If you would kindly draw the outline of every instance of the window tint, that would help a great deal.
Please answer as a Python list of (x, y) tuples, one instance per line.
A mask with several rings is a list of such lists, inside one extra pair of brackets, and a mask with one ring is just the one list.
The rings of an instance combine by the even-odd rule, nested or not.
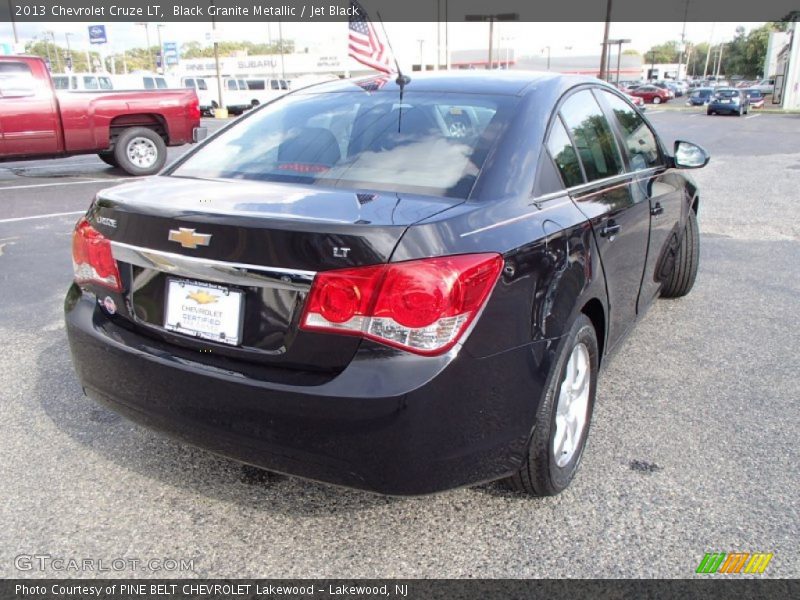
[(92, 76), (83, 76), (83, 83), (84, 89), (89, 90), (98, 90), (98, 85), (97, 78)]
[(152, 77), (145, 77), (143, 80), (145, 89), (155, 89), (155, 85), (154, 81)]
[(261, 79), (262, 80), (253, 80), (251, 79), (246, 82), (249, 90), (265, 90), (265, 80)]
[(270, 84), (271, 89), (276, 90), (280, 89), (279, 88), (279, 84), (278, 80), (272, 80), (271, 79)]
[(547, 146), (551, 156), (555, 162), (562, 177), (565, 186), (569, 187), (583, 183), (583, 176), (576, 152), (560, 119), (556, 118), (550, 134)]
[(160, 78), (156, 78), (156, 84), (158, 89), (164, 89), (168, 88), (166, 80), (164, 78), (158, 77)]
[(206, 81), (203, 79), (198, 79), (197, 82), (197, 88), (201, 90), (206, 90), (208, 89)]
[(228, 80), (226, 86), (228, 90), (232, 90), (234, 91), (237, 89), (235, 80)]
[(589, 90), (584, 90), (570, 96), (561, 107), (561, 115), (570, 132), (588, 181), (592, 181), (619, 174), (623, 171), (621, 158), (617, 149), (610, 127), (595, 98)]
[(239, 80), (238, 81), (239, 89), (242, 90), (247, 90), (248, 88), (246, 81), (241, 79)]
[(99, 85), (100, 89), (106, 90), (110, 90), (113, 89), (113, 85), (111, 79), (107, 77), (98, 77)]
[(614, 94), (604, 91), (603, 95), (616, 118), (623, 136), (624, 145), (628, 152), (631, 170), (638, 170), (657, 166), (661, 164), (659, 149), (655, 136), (641, 116), (626, 102)]
[(69, 80), (68, 76), (53, 76), (52, 79), (54, 88), (57, 90), (65, 90), (69, 89)]
[(288, 88), (288, 84), (285, 80), (281, 80), (280, 83), (280, 88), (283, 90), (287, 90)]
[(184, 80), (184, 86), (190, 88), (194, 88), (195, 86), (195, 81), (193, 78), (189, 78)]
[(35, 95), (37, 85), (37, 81), (34, 77), (28, 65), (22, 62), (5, 62), (0, 64), (0, 93), (5, 97), (16, 97), (31, 96)]

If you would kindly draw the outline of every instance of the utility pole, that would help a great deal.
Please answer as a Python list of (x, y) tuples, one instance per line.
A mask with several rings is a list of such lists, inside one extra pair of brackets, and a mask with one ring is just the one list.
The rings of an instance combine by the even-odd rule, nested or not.
[(45, 31), (42, 35), (42, 40), (44, 41), (46, 53), (51, 72), (54, 67), (52, 61), (47, 33)]
[(550, 46), (546, 46), (546, 47), (542, 49), (542, 52), (547, 51), (547, 58), (546, 69), (549, 71), (551, 67), (551, 48)]
[(681, 45), (679, 57), (679, 60), (676, 78), (677, 80), (685, 79), (681, 77), (681, 67), (683, 63), (684, 56), (685, 50), (685, 37), (686, 25), (690, 0), (686, 0), (684, 13), (683, 26), (681, 36)]
[(281, 64), (281, 78), (285, 80), (286, 78), (285, 72), (284, 51), (284, 47), (282, 33), (282, 23), (279, 19), (278, 23), (279, 35), (279, 45)]
[(450, 69), (449, 41), (449, 21), (448, 4), (449, 0), (444, 0), (445, 4), (445, 54), (446, 54), (445, 58), (446, 70)]
[(139, 26), (143, 26), (145, 30), (146, 34), (146, 38), (148, 62), (149, 68), (152, 68), (154, 65), (149, 35), (149, 22), (137, 22), (136, 25)]
[(420, 39), (416, 41), (418, 41), (420, 50), (420, 71), (423, 72), (427, 69), (425, 69), (424, 58), (424, 39)]
[(712, 45), (715, 23), (712, 24), (711, 34), (709, 38), (707, 54), (705, 63), (704, 70), (703, 78), (706, 79), (708, 72), (708, 64), (710, 59), (711, 53)]
[[(219, 62), (218, 43), (216, 33), (215, 18), (211, 17), (212, 29), (212, 33), (214, 54), (216, 73), (217, 84), (218, 90), (219, 108), (223, 110), (226, 106), (223, 100), (223, 92), (221, 80), (220, 66)], [(210, 0), (209, 5), (215, 6), (214, 0)]]
[[(17, 31), (16, 24), (14, 17), (14, 12), (11, 4), (11, 0), (8, 0), (9, 12), (10, 19), (12, 26), (14, 40), (15, 46), (19, 43), (18, 35)], [(13, 50), (16, 52), (16, 48)]]
[(516, 21), (520, 19), (518, 13), (503, 13), (501, 14), (471, 14), (465, 15), (465, 21), (472, 22), (478, 21), (489, 22), (489, 38), (488, 61), (488, 67), (491, 71), (493, 67), (493, 37), (494, 21)]
[[(622, 44), (631, 42), (631, 39), (608, 39), (608, 44), (609, 50), (611, 46), (616, 44), (618, 47), (617, 59), (616, 74), (616, 83), (618, 84), (620, 80), (620, 74), (621, 52)], [(610, 56), (609, 58), (609, 67), (610, 65)]]
[(441, 0), (436, 0), (437, 10), (437, 16), (436, 20), (437, 28), (437, 45), (436, 60), (434, 66), (434, 71), (438, 71), (441, 60), (441, 20), (440, 22), (441, 14)]
[(601, 59), (599, 78), (602, 79), (606, 79), (608, 66), (607, 63), (607, 51), (610, 28), (611, 15), (612, 9), (612, 0), (607, 0), (607, 7), (603, 41)]
[(724, 43), (721, 43), (719, 47), (718, 62), (717, 61), (716, 75), (716, 79), (718, 80), (720, 76), (722, 60), (723, 53), (724, 47)]

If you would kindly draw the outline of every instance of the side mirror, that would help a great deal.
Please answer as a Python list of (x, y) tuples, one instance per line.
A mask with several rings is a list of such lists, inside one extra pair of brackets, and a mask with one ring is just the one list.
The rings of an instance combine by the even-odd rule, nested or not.
[(706, 150), (699, 146), (690, 142), (676, 140), (674, 147), (674, 155), (673, 159), (675, 168), (702, 168), (709, 162), (710, 156)]

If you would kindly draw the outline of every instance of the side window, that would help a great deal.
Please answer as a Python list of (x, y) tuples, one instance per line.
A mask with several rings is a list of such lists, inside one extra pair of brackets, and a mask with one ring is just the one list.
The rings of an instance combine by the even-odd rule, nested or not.
[(583, 90), (574, 94), (567, 99), (562, 106), (561, 113), (563, 119), (570, 132), (588, 181), (592, 181), (616, 175), (623, 172), (623, 165), (611, 129), (596, 100), (589, 90)]
[(188, 88), (195, 88), (195, 80), (192, 78), (188, 78), (184, 80), (184, 86)]
[(85, 90), (98, 90), (98, 85), (97, 78), (92, 76), (83, 76), (83, 85)]
[(100, 89), (107, 90), (109, 90), (113, 89), (113, 84), (110, 78), (106, 77), (98, 77), (98, 78)]
[(5, 62), (0, 64), (0, 93), (4, 97), (19, 97), (34, 96), (38, 86), (30, 68), (25, 62)]
[(280, 89), (279, 88), (279, 81), (274, 79), (270, 81), (270, 83), (271, 89), (276, 90)]
[(565, 186), (569, 187), (581, 184), (584, 182), (583, 176), (576, 152), (562, 123), (560, 118), (556, 118), (550, 133), (547, 145), (549, 152), (560, 172)]
[(235, 80), (228, 80), (226, 86), (228, 90), (232, 90), (234, 91), (237, 89)]
[(57, 90), (67, 90), (69, 87), (69, 80), (68, 76), (53, 76), (52, 79), (54, 88)]
[(627, 103), (616, 95), (606, 91), (602, 91), (603, 96), (614, 114), (622, 132), (625, 146), (630, 158), (630, 166), (632, 171), (659, 166), (662, 162), (656, 137), (642, 117)]
[(239, 79), (241, 80), (238, 80), (239, 89), (242, 90), (248, 90), (248, 87), (246, 82), (247, 81)]
[(71, 83), (70, 84), (70, 89), (74, 90), (78, 90), (77, 76), (72, 76), (70, 79)]
[(168, 87), (166, 80), (164, 78), (158, 77), (160, 78), (156, 78), (156, 85), (158, 89), (167, 89)]
[(201, 90), (207, 90), (208, 88), (205, 80), (203, 79), (198, 79), (197, 82), (197, 88)]
[(145, 89), (155, 89), (155, 83), (152, 77), (144, 77), (143, 80)]

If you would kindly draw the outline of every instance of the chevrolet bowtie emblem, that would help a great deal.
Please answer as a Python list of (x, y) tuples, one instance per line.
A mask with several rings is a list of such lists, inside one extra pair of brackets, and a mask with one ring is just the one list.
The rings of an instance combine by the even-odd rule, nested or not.
[(218, 297), (203, 290), (198, 290), (200, 291), (195, 291), (187, 295), (187, 299), (192, 299), (198, 304), (204, 304), (217, 303)]
[(178, 230), (170, 229), (168, 239), (171, 241), (180, 243), (182, 247), (187, 248), (194, 249), (200, 246), (208, 246), (211, 238), (211, 234), (199, 234), (195, 232), (195, 229), (185, 228), (179, 228)]

